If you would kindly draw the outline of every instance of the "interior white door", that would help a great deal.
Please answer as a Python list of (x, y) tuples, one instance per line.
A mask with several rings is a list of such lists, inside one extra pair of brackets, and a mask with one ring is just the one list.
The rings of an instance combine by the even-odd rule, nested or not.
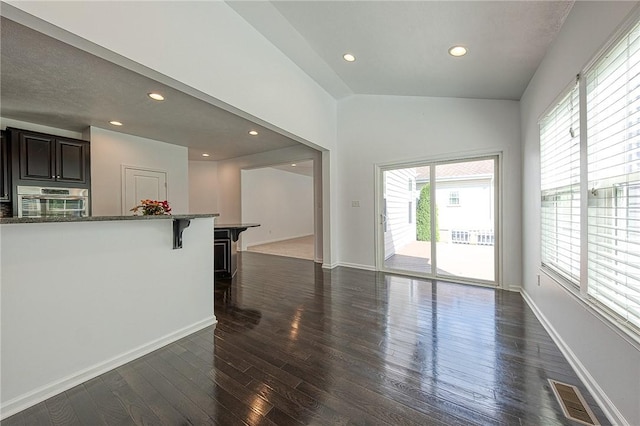
[(162, 201), (168, 199), (167, 186), (167, 173), (164, 171), (138, 168), (126, 166), (123, 166), (123, 194), (122, 215), (133, 215), (130, 209), (140, 204), (140, 200), (149, 199)]

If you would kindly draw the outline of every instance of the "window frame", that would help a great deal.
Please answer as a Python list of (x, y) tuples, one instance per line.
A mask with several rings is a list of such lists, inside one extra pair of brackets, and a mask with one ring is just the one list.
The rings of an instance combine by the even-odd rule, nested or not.
[[(540, 271), (557, 283), (572, 295), (580, 303), (624, 339), (635, 347), (640, 349), (640, 327), (628, 322), (620, 315), (605, 306), (588, 293), (589, 253), (588, 214), (589, 194), (588, 159), (588, 148), (587, 95), (587, 78), (580, 78), (579, 84), (580, 126), (580, 194), (580, 222), (581, 226), (580, 237), (580, 280), (578, 288), (562, 277), (540, 263)], [(602, 48), (582, 70), (578, 77), (585, 76), (624, 39), (640, 24), (640, 8), (636, 8), (627, 20)], [(547, 115), (566, 95), (566, 88), (552, 103), (540, 117), (539, 124)], [(640, 156), (636, 148), (635, 152), (636, 157)], [(542, 210), (539, 215), (541, 219)], [(636, 278), (634, 274), (630, 277)], [(639, 142), (636, 147), (640, 147)]]
[[(621, 206), (621, 189), (625, 189), (623, 198), (628, 202), (629, 190), (637, 191), (640, 186), (640, 171), (627, 169), (635, 161), (627, 155), (629, 144), (640, 145), (637, 139), (640, 107), (640, 79), (637, 74), (640, 63), (640, 19), (636, 13), (634, 19), (629, 20), (618, 35), (608, 45), (604, 52), (585, 69), (585, 92), (584, 103), (587, 107), (587, 128), (596, 130), (591, 140), (588, 133), (585, 142), (587, 154), (585, 162), (587, 193), (590, 199), (587, 208), (587, 236), (584, 246), (588, 257), (585, 296), (589, 302), (613, 317), (618, 324), (640, 337), (640, 275), (630, 272), (638, 268), (635, 262), (628, 259), (640, 257), (638, 234), (640, 230), (629, 227), (629, 220), (640, 220), (629, 215), (637, 212), (635, 207)], [(618, 221), (627, 222), (623, 228), (618, 229)], [(636, 122), (629, 121), (635, 116)], [(608, 133), (615, 129), (618, 133)], [(605, 136), (599, 136), (605, 130)]]
[[(583, 126), (584, 121), (582, 115), (583, 109), (580, 87), (580, 78), (576, 75), (576, 79), (569, 84), (565, 88), (545, 112), (539, 122), (540, 150), (540, 212), (539, 216), (540, 222), (540, 269), (564, 286), (573, 290), (581, 288), (582, 267), (583, 263), (582, 254), (583, 250), (581, 244), (583, 238), (582, 227), (582, 196), (581, 176), (583, 154), (582, 150)], [(578, 131), (579, 145), (578, 156), (579, 154), (578, 176), (572, 175), (573, 169), (571, 165), (571, 161), (567, 161), (569, 175), (566, 184), (542, 188), (548, 184), (544, 181), (543, 172), (542, 136), (545, 123), (553, 118), (555, 124), (558, 110), (562, 111), (568, 106), (573, 104), (578, 110), (578, 127), (574, 130), (571, 119), (574, 114), (573, 109), (567, 114), (569, 119), (568, 123), (572, 131)], [(550, 212), (544, 208), (544, 204), (550, 201), (554, 203), (556, 220), (554, 221), (556, 232), (552, 237), (557, 243), (562, 232), (558, 231), (559, 226), (557, 218), (559, 209), (567, 209), (563, 203), (568, 200), (558, 198), (569, 196), (570, 212), (569, 216), (573, 218), (573, 195), (576, 191), (579, 203), (578, 212), (580, 216), (577, 223), (579, 227), (578, 235), (577, 271), (575, 270), (576, 266), (570, 264), (568, 268), (562, 266), (558, 259), (563, 256), (558, 253), (558, 244), (556, 244), (555, 262), (550, 259), (545, 259), (544, 249), (554, 248), (545, 245), (545, 213)], [(565, 245), (574, 246), (570, 241), (576, 236), (572, 234), (565, 243)], [(567, 143), (575, 143), (573, 133), (572, 134)], [(578, 187), (570, 180), (577, 179)], [(565, 253), (574, 254), (569, 250), (564, 250)], [(570, 257), (569, 262), (576, 261)]]
[[(451, 207), (458, 207), (461, 205), (460, 194), (459, 190), (450, 190), (448, 196), (448, 206)], [(456, 203), (452, 202), (452, 200), (456, 200)], [(454, 196), (455, 193), (455, 198)]]

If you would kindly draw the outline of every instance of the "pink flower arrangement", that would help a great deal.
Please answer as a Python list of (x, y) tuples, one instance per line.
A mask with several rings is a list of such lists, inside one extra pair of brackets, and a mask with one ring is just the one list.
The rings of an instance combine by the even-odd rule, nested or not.
[(145, 200), (141, 200), (141, 204), (129, 210), (134, 212), (134, 215), (137, 215), (139, 210), (142, 210), (142, 215), (171, 215), (171, 209), (167, 200), (161, 201), (147, 199)]

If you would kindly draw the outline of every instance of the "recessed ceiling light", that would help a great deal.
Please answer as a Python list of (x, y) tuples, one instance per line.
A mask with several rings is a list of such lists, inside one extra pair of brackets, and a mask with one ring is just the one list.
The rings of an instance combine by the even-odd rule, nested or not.
[(117, 126), (121, 126), (124, 124), (121, 122), (113, 120), (113, 121), (108, 122), (112, 125)]
[(348, 62), (354, 62), (356, 59), (354, 55), (349, 53), (345, 53), (343, 56), (343, 59)]
[(203, 153), (202, 156), (205, 157), (210, 157), (210, 154), (207, 153)]
[(455, 57), (460, 57), (466, 55), (467, 51), (466, 47), (460, 46), (454, 46), (449, 49), (449, 54)]
[(254, 136), (258, 135), (258, 132), (254, 130), (252, 130), (248, 132), (250, 135)]
[(294, 163), (290, 165), (292, 166), (290, 167), (295, 167), (298, 165)]
[(162, 101), (165, 99), (164, 96), (158, 93), (148, 93), (148, 96), (152, 99), (158, 101)]

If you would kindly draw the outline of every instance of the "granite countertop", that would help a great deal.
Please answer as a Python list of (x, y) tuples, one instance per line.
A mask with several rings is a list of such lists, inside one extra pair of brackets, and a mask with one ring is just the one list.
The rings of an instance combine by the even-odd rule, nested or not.
[(257, 227), (261, 225), (257, 223), (248, 223), (242, 224), (244, 223), (233, 224), (215, 223), (214, 227), (217, 229), (223, 229), (244, 228)]
[(186, 219), (211, 218), (220, 216), (218, 213), (211, 213), (207, 214), (185, 214), (167, 215), (113, 216), (99, 216), (77, 217), (40, 217), (24, 218), (12, 217), (0, 218), (0, 224), (44, 223), (78, 222), (103, 221), (115, 221), (148, 220)]

